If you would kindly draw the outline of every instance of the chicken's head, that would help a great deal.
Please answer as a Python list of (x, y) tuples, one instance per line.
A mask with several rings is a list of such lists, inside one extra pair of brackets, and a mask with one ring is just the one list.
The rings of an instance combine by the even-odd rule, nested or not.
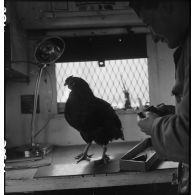
[(70, 90), (76, 89), (83, 90), (81, 89), (85, 89), (89, 90), (90, 88), (87, 82), (81, 78), (72, 76), (69, 76), (65, 81), (65, 85), (64, 83), (65, 87), (67, 85)]

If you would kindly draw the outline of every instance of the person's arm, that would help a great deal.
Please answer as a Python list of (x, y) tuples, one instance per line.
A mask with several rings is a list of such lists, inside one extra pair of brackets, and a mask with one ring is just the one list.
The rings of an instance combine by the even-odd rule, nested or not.
[(189, 112), (189, 105), (187, 102), (189, 98), (189, 95), (184, 98), (186, 99), (182, 101), (179, 109), (181, 109), (180, 113), (176, 115), (162, 117), (160, 118), (156, 118), (153, 123), (152, 128), (152, 142), (155, 149), (160, 156), (166, 159), (175, 161), (179, 161), (188, 163), (189, 161), (189, 114), (186, 113)]
[(158, 118), (154, 119), (152, 126), (152, 130), (151, 134), (152, 140), (153, 145), (158, 154), (162, 157), (169, 160), (185, 162), (185, 163), (189, 163), (189, 141), (190, 131), (189, 100), (190, 102), (189, 95), (189, 70), (186, 70), (185, 79), (184, 91), (184, 95), (182, 101), (177, 105), (176, 109), (176, 114)]

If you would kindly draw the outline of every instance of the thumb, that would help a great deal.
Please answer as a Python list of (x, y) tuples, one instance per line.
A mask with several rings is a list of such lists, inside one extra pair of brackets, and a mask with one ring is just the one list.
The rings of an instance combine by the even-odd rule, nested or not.
[(147, 112), (145, 113), (147, 118), (155, 118), (159, 117), (159, 115), (153, 112)]

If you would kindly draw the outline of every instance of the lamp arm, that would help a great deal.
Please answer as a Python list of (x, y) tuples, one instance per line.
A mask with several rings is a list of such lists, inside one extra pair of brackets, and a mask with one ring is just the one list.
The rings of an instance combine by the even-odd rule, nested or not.
[(35, 121), (36, 117), (37, 103), (39, 90), (40, 82), (42, 74), (44, 67), (45, 69), (47, 65), (45, 63), (45, 65), (41, 67), (38, 75), (36, 81), (34, 96), (33, 110), (31, 124), (31, 145), (32, 147), (35, 146)]

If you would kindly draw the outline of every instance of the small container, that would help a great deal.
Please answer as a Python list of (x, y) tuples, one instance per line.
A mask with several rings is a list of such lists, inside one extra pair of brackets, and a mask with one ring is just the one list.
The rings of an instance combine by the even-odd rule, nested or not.
[(24, 154), (25, 158), (29, 158), (30, 156), (30, 151), (26, 150), (25, 149)]
[(126, 153), (120, 160), (120, 170), (137, 171), (148, 171), (152, 166), (152, 165), (158, 161), (158, 156), (155, 150), (153, 149), (151, 140), (152, 139), (148, 138), (146, 139), (135, 146)]
[(47, 147), (43, 147), (45, 148), (42, 148), (42, 152), (44, 156), (45, 155), (47, 154)]
[(36, 150), (35, 152), (35, 156), (38, 156), (36, 157), (40, 156), (40, 154), (39, 150)]

